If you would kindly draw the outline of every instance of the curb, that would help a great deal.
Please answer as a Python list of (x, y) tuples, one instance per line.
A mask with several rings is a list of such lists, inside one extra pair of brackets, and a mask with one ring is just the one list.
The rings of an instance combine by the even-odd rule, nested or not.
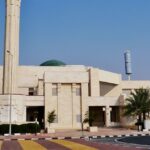
[(83, 139), (86, 137), (56, 137), (42, 138), (37, 138), (33, 137), (35, 138), (8, 138), (0, 139), (0, 141), (13, 141), (26, 140), (31, 140), (35, 141), (40, 140), (63, 140), (76, 139)]
[(58, 140), (62, 139), (63, 140), (78, 139), (86, 139), (90, 140), (95, 139), (110, 138), (118, 138), (125, 137), (140, 136), (150, 136), (150, 133), (144, 133), (146, 134), (142, 133), (141, 134), (137, 133), (139, 134), (130, 134), (116, 135), (108, 135), (94, 136), (88, 136), (74, 137), (49, 137), (43, 138), (45, 137), (39, 138), (35, 138), (37, 137), (31, 138), (6, 138), (0, 139), (0, 141), (15, 141), (19, 140), (17, 141), (22, 140), (31, 140), (35, 141), (40, 140)]
[(128, 137), (141, 136), (150, 136), (150, 133), (144, 133), (138, 134), (140, 133), (136, 134), (130, 134), (116, 135), (111, 135), (97, 136), (90, 136), (88, 137), (90, 141), (90, 139), (95, 139), (108, 138), (115, 138)]

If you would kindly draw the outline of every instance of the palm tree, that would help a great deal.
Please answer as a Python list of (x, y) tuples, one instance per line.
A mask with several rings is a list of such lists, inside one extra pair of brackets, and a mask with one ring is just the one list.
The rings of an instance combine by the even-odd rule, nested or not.
[(49, 123), (49, 125), (54, 122), (54, 121), (56, 118), (55, 110), (54, 110), (50, 112), (48, 112), (47, 122)]
[(127, 103), (124, 108), (125, 108), (125, 110), (124, 115), (127, 116), (138, 116), (139, 122), (143, 122), (146, 118), (146, 113), (149, 113), (150, 111), (150, 94), (149, 89), (145, 89), (141, 88), (139, 89), (137, 89), (130, 93), (130, 97), (126, 99)]
[(95, 119), (96, 113), (95, 112), (91, 112), (87, 111), (85, 114), (85, 119), (84, 117), (83, 123), (88, 123), (90, 127), (91, 126), (92, 126)]

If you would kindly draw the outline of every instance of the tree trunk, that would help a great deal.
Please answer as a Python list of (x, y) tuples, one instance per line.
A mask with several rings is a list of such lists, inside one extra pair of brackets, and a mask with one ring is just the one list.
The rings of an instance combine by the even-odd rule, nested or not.
[(138, 122), (142, 122), (142, 117), (140, 113), (138, 116)]
[(143, 121), (146, 120), (146, 114), (147, 113), (143, 112)]

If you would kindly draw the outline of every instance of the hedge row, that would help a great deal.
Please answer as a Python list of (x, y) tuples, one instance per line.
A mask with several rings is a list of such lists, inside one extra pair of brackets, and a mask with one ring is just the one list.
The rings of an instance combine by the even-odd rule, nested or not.
[[(40, 127), (39, 124), (33, 123), (29, 123), (27, 124), (22, 124), (20, 125), (12, 124), (12, 134), (15, 133), (36, 133), (40, 131)], [(9, 133), (9, 124), (3, 124), (1, 125), (0, 126), (0, 134), (2, 135), (6, 133)]]

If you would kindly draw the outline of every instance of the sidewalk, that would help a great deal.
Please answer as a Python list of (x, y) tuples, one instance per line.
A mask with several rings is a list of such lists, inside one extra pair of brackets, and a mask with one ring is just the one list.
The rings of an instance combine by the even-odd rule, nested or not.
[(5, 136), (0, 136), (0, 140), (10, 140), (8, 139), (16, 140), (20, 139), (25, 140), (23, 139), (28, 140), (33, 139), (31, 140), (46, 139), (61, 139), (69, 138), (67, 139), (75, 138), (92, 137), (96, 137), (98, 136), (99, 138), (104, 137), (123, 136), (127, 136), (132, 135), (130, 136), (145, 135), (150, 135), (150, 132), (139, 132), (135, 130), (131, 130), (122, 128), (99, 128), (98, 132), (93, 132), (93, 133), (86, 131), (82, 131), (84, 132), (77, 130), (56, 130), (56, 133), (50, 134), (40, 134), (34, 135), (36, 134), (17, 135)]

